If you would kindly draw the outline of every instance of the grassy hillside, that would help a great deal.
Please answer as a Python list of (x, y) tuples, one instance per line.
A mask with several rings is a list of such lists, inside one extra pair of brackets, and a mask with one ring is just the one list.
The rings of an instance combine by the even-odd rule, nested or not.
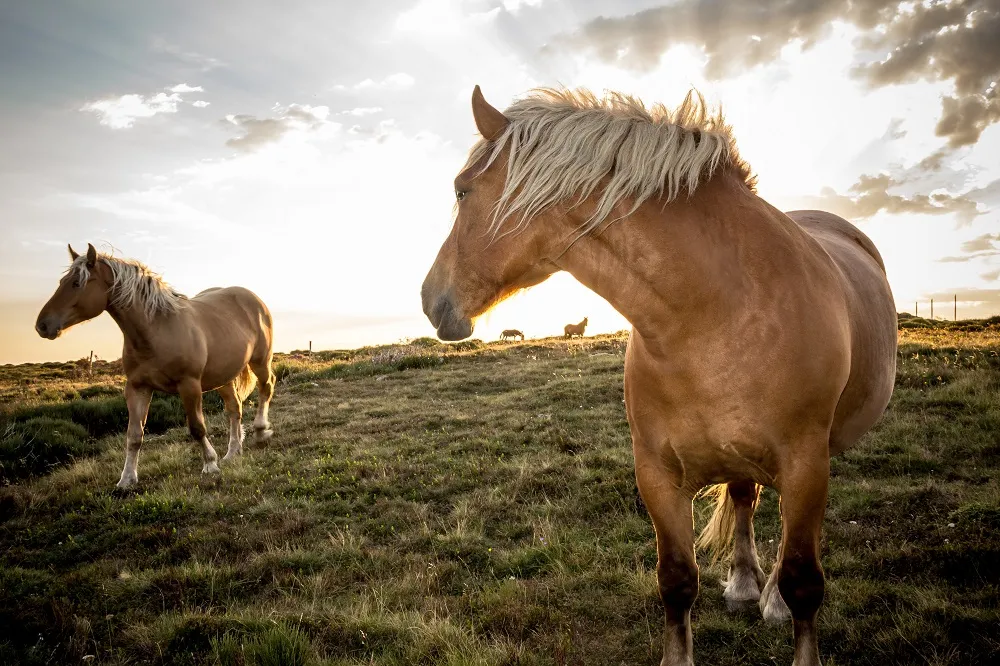
[[(35, 366), (0, 367), (1, 433), (0, 459), (10, 483), (0, 489), (0, 664), (655, 664), (659, 658), (662, 615), (656, 593), (654, 533), (636, 494), (622, 391), (623, 335), (568, 341), (444, 345), (424, 338), (408, 345), (279, 357), (272, 445), (250, 450), (217, 479), (201, 479), (199, 456), (168, 399), (142, 453), (137, 492), (113, 493), (123, 459), (123, 436), (114, 395), (86, 394), (90, 381)], [(828, 664), (983, 664), (1000, 650), (1000, 325), (985, 321), (964, 331), (933, 324), (902, 329), (896, 392), (885, 418), (860, 446), (835, 460), (824, 542), (828, 597), (821, 613), (821, 651)], [(757, 614), (729, 615), (722, 599), (723, 568), (702, 561), (702, 589), (695, 610), (695, 654), (700, 664), (791, 664), (791, 628), (765, 625)], [(755, 527), (766, 571), (773, 561), (779, 528), (775, 493), (766, 490)], [(27, 470), (15, 460), (25, 447), (60, 450)], [(210, 437), (224, 451), (227, 425), (217, 412), (209, 417)], [(95, 384), (120, 388), (122, 379), (111, 370)]]

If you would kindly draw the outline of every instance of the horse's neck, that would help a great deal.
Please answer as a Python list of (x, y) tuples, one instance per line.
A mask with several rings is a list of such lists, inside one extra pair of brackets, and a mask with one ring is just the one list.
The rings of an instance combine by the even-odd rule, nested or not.
[(153, 325), (143, 311), (139, 308), (121, 308), (109, 305), (107, 311), (118, 325), (123, 334), (126, 350), (130, 349), (140, 353), (145, 353), (152, 350), (153, 337), (152, 333)]
[[(698, 196), (719, 198), (735, 183), (703, 184), (706, 192), (697, 191), (690, 201), (676, 201), (664, 207), (658, 202), (647, 202), (628, 218), (612, 223), (602, 231), (584, 236), (559, 258), (557, 264), (606, 300), (628, 319), (641, 336), (650, 338), (679, 335), (692, 326), (711, 326), (735, 296), (723, 276), (729, 273), (731, 254), (736, 250), (719, 244), (727, 236), (726, 221), (715, 215), (706, 215), (705, 209), (713, 200), (697, 201)], [(581, 205), (579, 215), (586, 216), (588, 207)], [(583, 220), (569, 219), (571, 225), (579, 225)]]

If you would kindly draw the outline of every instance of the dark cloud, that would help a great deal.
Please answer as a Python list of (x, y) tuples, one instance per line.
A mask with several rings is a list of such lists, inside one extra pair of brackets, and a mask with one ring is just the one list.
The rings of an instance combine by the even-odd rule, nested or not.
[(288, 132), (295, 130), (310, 130), (318, 128), (326, 122), (329, 111), (327, 107), (315, 107), (293, 104), (288, 107), (276, 107), (277, 117), (269, 118), (259, 118), (246, 114), (230, 115), (225, 118), (225, 122), (240, 129), (243, 135), (226, 140), (226, 145), (248, 153), (264, 145), (277, 141)]
[(830, 188), (824, 188), (819, 196), (802, 197), (794, 202), (803, 207), (818, 208), (831, 211), (850, 220), (867, 219), (879, 213), (937, 215), (954, 214), (960, 222), (967, 223), (982, 213), (977, 208), (977, 201), (966, 194), (953, 195), (946, 193), (904, 195), (890, 193), (890, 189), (903, 185), (907, 181), (885, 174), (861, 176), (856, 184), (850, 187), (847, 194), (840, 194)]
[(718, 79), (776, 59), (786, 44), (799, 39), (807, 49), (827, 34), (831, 20), (847, 21), (861, 30), (856, 42), (860, 56), (867, 54), (871, 61), (857, 63), (851, 73), (873, 87), (916, 81), (953, 81), (956, 95), (945, 98), (936, 131), (953, 148), (974, 143), (986, 127), (1000, 120), (1000, 103), (995, 82), (1000, 78), (1000, 0), (958, 0), (948, 3), (923, 4), (893, 0), (744, 0), (736, 4), (715, 0), (683, 0), (675, 4), (614, 18), (599, 17), (585, 24), (579, 31), (559, 37), (556, 44), (593, 53), (603, 60), (640, 71), (654, 68), (665, 51), (678, 44), (692, 44), (701, 48), (706, 56), (705, 75)]
[[(1000, 289), (994, 288), (978, 288), (972, 287), (926, 294), (925, 298), (942, 302), (947, 306), (956, 296), (960, 310), (972, 308), (975, 316), (987, 316), (1000, 312)], [(950, 307), (945, 311), (950, 315)]]
[(985, 251), (998, 250), (997, 246), (993, 244), (1000, 240), (1000, 233), (996, 234), (984, 234), (973, 239), (963, 243), (961, 247), (962, 251), (972, 253)]
[[(942, 100), (942, 113), (935, 131), (938, 136), (947, 137), (949, 147), (954, 148), (974, 144), (986, 127), (1000, 120), (1000, 97), (974, 94), (962, 98), (946, 97)], [(1000, 34), (996, 37), (1000, 42)]]
[(827, 33), (831, 21), (838, 19), (847, 20), (865, 29), (871, 29), (888, 19), (898, 3), (887, 0), (745, 0), (734, 4), (717, 0), (694, 0), (650, 9), (626, 16), (612, 18), (600, 17), (585, 24), (579, 31), (559, 38), (558, 43), (576, 49), (593, 52), (603, 60), (636, 70), (649, 70), (655, 67), (664, 52), (675, 45), (686, 43), (700, 46), (708, 58), (704, 71), (711, 79), (740, 73), (747, 68), (774, 60), (788, 42), (801, 38), (807, 49)]

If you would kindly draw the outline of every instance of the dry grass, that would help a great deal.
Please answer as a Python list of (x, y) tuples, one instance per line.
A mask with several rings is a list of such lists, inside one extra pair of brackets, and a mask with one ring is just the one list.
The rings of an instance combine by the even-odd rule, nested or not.
[[(63, 663), (120, 664), (653, 664), (658, 660), (661, 613), (656, 593), (653, 530), (637, 499), (622, 399), (623, 335), (564, 341), (446, 345), (422, 338), (406, 345), (280, 357), (272, 445), (250, 451), (215, 480), (200, 479), (198, 455), (181, 426), (146, 440), (136, 493), (113, 493), (123, 454), (120, 433), (97, 440), (97, 455), (0, 490), (0, 663)], [(822, 656), (834, 664), (982, 664), (997, 654), (1000, 619), (1000, 443), (1000, 363), (995, 342), (954, 331), (936, 343), (919, 342), (904, 330), (896, 393), (885, 418), (863, 443), (836, 460), (823, 545), (829, 589), (820, 622)], [(695, 651), (700, 664), (791, 663), (791, 628), (766, 626), (756, 614), (729, 615), (722, 598), (723, 569), (704, 562), (695, 618)], [(779, 528), (776, 497), (767, 490), (757, 518), (758, 547), (769, 569)], [(227, 425), (218, 414), (210, 417), (210, 436), (221, 444)]]

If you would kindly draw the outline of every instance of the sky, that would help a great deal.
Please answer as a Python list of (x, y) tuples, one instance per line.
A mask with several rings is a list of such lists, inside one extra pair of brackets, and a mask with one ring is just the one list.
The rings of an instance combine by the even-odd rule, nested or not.
[[(899, 310), (927, 315), (933, 297), (936, 315), (950, 317), (955, 295), (960, 317), (1000, 315), (1000, 0), (913, 3), (875, 0), (676, 0), (384, 0), (369, 3), (244, 0), (147, 2), (54, 0), (0, 5), (0, 229), (0, 363), (121, 356), (121, 333), (107, 314), (47, 342), (34, 334), (34, 320), (68, 263), (67, 243), (140, 259), (189, 296), (211, 286), (243, 285), (255, 291), (273, 310), (276, 350), (346, 348), (435, 334), (420, 310), (419, 287), (453, 221), (453, 180), (477, 136), (469, 105), (474, 84), (500, 109), (535, 86), (562, 86), (620, 90), (653, 102), (677, 105), (692, 86), (723, 107), (743, 156), (759, 177), (758, 193), (780, 209), (821, 208), (846, 216), (873, 239), (883, 255)], [(504, 303), (477, 324), (475, 337), (494, 340), (504, 328), (521, 328), (529, 338), (561, 333), (563, 325), (589, 317), (588, 334), (628, 328), (620, 314), (564, 273)]]

